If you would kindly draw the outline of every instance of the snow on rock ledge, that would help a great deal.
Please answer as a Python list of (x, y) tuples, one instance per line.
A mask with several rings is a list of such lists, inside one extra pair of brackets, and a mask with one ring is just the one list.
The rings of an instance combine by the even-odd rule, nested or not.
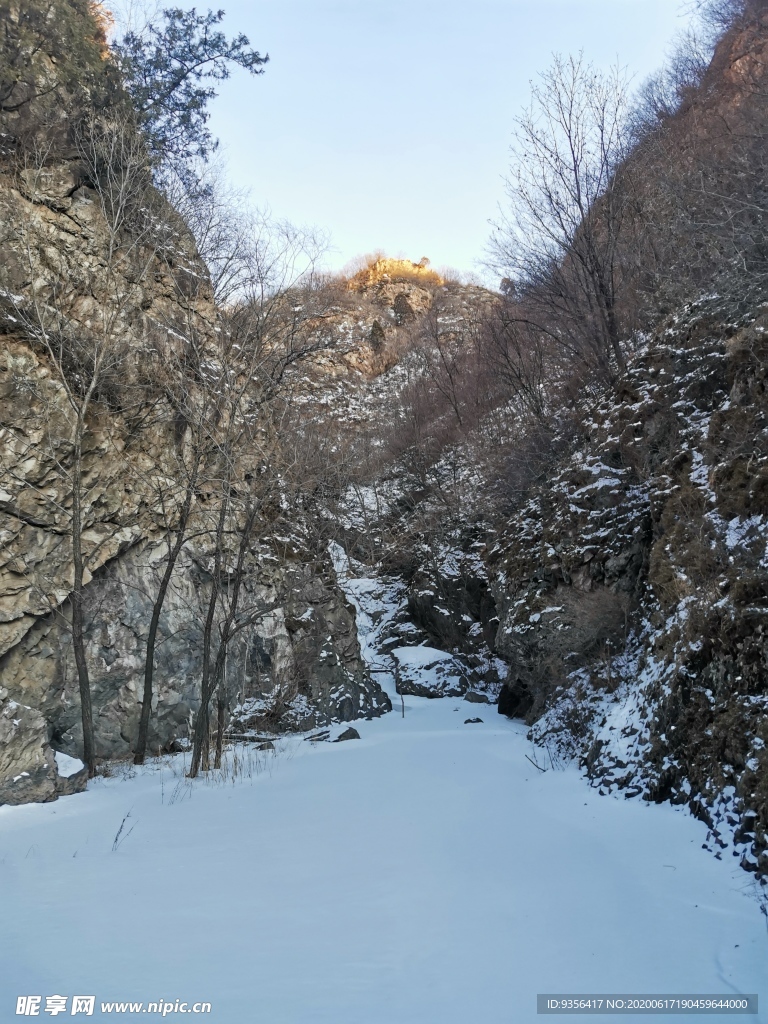
[(469, 688), (469, 681), (458, 659), (452, 655), (434, 648), (421, 646), (395, 648), (390, 653), (394, 657), (396, 668), (397, 693), (431, 698), (463, 695)]

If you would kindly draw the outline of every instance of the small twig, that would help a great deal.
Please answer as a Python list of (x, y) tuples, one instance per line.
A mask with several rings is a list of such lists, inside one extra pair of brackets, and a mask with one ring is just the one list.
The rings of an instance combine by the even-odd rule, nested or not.
[(126, 822), (131, 816), (131, 810), (124, 817), (114, 839), (112, 847), (113, 852), (117, 851), (120, 845), (125, 841), (135, 828), (136, 821), (124, 835), (122, 835)]
[(546, 773), (547, 769), (540, 766), (527, 755), (524, 755), (529, 762), (541, 772)]

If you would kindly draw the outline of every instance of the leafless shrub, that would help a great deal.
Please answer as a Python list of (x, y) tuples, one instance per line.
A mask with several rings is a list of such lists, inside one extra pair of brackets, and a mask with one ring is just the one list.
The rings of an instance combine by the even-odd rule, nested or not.
[(612, 366), (623, 368), (622, 329), (617, 307), (623, 285), (624, 267), (619, 259), (618, 241), (628, 210), (628, 188), (619, 186), (619, 173), (628, 152), (627, 118), (628, 94), (626, 77), (619, 67), (602, 76), (580, 56), (556, 59), (532, 90), (531, 105), (517, 121), (512, 150), (512, 167), (507, 182), (508, 206), (498, 223), (490, 245), (491, 264), (514, 283), (523, 318), (575, 360), (593, 362), (607, 376)]
[(700, 17), (703, 23), (719, 34), (738, 23), (751, 13), (760, 9), (760, 0), (692, 0), (687, 6)]
[(636, 145), (648, 136), (658, 132), (667, 120), (677, 113), (691, 95), (700, 85), (711, 60), (713, 46), (712, 41), (704, 38), (693, 26), (678, 36), (663, 66), (643, 83), (635, 97), (628, 116), (633, 139)]

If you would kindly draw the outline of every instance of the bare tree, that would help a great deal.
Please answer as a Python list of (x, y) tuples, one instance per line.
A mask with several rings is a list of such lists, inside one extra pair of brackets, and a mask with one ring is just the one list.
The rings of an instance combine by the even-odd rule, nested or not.
[(281, 472), (281, 455), (276, 440), (276, 421), (283, 417), (290, 399), (290, 371), (299, 361), (307, 359), (333, 341), (327, 322), (332, 314), (332, 299), (315, 270), (323, 248), (313, 233), (263, 219), (250, 222), (259, 229), (246, 243), (247, 273), (243, 275), (237, 300), (224, 310), (215, 348), (207, 353), (200, 384), (216, 398), (216, 415), (208, 418), (206, 430), (210, 448), (201, 485), (208, 495), (206, 513), (211, 551), (210, 588), (202, 634), (201, 702), (195, 721), (190, 776), (209, 769), (210, 704), (218, 692), (217, 747), (214, 768), (220, 766), (226, 696), (222, 690), (228, 651), (234, 638), (243, 633), (264, 610), (242, 599), (252, 567), (252, 549), (257, 526), (263, 523)]
[(674, 116), (699, 87), (711, 60), (714, 42), (707, 34), (702, 33), (700, 25), (692, 24), (678, 35), (665, 63), (641, 85), (629, 111), (628, 120), (634, 147), (651, 134), (657, 133), (667, 120)]
[(195, 535), (191, 527), (197, 503), (200, 483), (213, 446), (211, 423), (215, 421), (218, 412), (214, 393), (209, 389), (195, 385), (193, 366), (198, 367), (201, 357), (199, 351), (200, 341), (191, 325), (186, 335), (188, 346), (180, 357), (166, 346), (162, 349), (163, 361), (157, 360), (157, 368), (167, 409), (174, 420), (175, 436), (168, 452), (170, 468), (153, 460), (143, 475), (152, 496), (159, 527), (165, 537), (166, 553), (162, 570), (154, 592), (146, 646), (142, 700), (138, 734), (134, 751), (134, 764), (144, 764), (149, 733), (154, 684), (155, 655), (162, 612), (175, 570), (184, 546)]
[(618, 67), (603, 75), (581, 57), (558, 58), (533, 86), (531, 105), (517, 121), (512, 148), (512, 169), (507, 181), (508, 207), (496, 227), (490, 246), (492, 265), (513, 282), (520, 300), (519, 320), (529, 323), (576, 359), (595, 362), (604, 373), (624, 364), (617, 304), (625, 272), (620, 259), (619, 238), (630, 206), (627, 182), (618, 180), (628, 149), (626, 118), (628, 97), (626, 77)]
[(637, 191), (637, 220), (645, 224), (645, 237), (634, 246), (642, 273), (637, 275), (640, 295), (650, 323), (659, 309), (669, 309), (706, 291), (738, 303), (764, 292), (768, 275), (768, 251), (765, 244), (768, 197), (766, 186), (766, 140), (768, 136), (766, 65), (762, 57), (765, 13), (760, 3), (727, 1), (701, 5), (706, 30), (698, 47), (674, 50), (665, 68), (642, 90), (631, 120), (639, 129), (632, 160), (640, 187)]
[(166, 197), (193, 235), (200, 255), (208, 269), (216, 301), (222, 307), (236, 301), (247, 290), (253, 267), (253, 248), (268, 218), (255, 212), (251, 207), (247, 191), (235, 188), (227, 179), (225, 168), (219, 159), (206, 163), (198, 160), (194, 165), (192, 174), (173, 174), (173, 167), (168, 170), (164, 182)]
[(552, 365), (552, 354), (543, 333), (519, 315), (519, 309), (513, 301), (501, 300), (483, 321), (482, 350), (497, 383), (513, 402), (519, 416), (526, 412), (538, 420), (542, 420), (547, 409), (547, 385), (551, 385), (555, 375)]
[[(238, 510), (233, 507), (234, 481), (230, 479), (218, 515), (210, 594), (203, 634), (203, 668), (201, 684), (201, 702), (194, 729), (192, 760), (189, 775), (194, 778), (200, 769), (209, 771), (210, 703), (214, 695), (218, 693), (216, 740), (214, 768), (221, 768), (224, 727), (228, 696), (224, 688), (228, 653), (233, 639), (252, 625), (268, 609), (252, 608), (242, 609), (242, 597), (249, 571), (248, 561), (256, 524), (259, 518), (259, 503), (255, 488), (246, 488), (245, 494), (241, 493), (242, 507)], [(226, 546), (227, 519), (231, 516), (237, 521), (234, 564), (224, 572), (224, 564), (230, 553)], [(215, 617), (220, 610), (221, 616), (218, 626), (218, 641), (215, 659), (211, 658)], [(226, 578), (226, 587), (221, 586)]]
[(751, 14), (759, 13), (761, 6), (761, 0), (690, 0), (687, 7), (700, 17), (704, 25), (718, 35), (747, 17)]
[(467, 400), (471, 393), (470, 367), (474, 350), (474, 339), (471, 335), (470, 324), (466, 318), (458, 318), (443, 295), (438, 293), (429, 308), (420, 319), (417, 333), (419, 364), (424, 377), (450, 407), (459, 429), (464, 428), (467, 415)]

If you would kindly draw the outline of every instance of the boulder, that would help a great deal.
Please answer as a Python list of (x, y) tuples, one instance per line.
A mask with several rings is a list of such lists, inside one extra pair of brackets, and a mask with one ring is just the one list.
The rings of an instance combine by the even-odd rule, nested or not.
[(47, 724), (39, 711), (7, 698), (8, 691), (0, 690), (0, 694), (6, 694), (0, 706), (0, 804), (18, 804), (30, 802), (46, 802), (56, 799), (58, 774), (53, 751), (49, 744)]
[(434, 648), (423, 646), (395, 648), (390, 652), (395, 660), (395, 669), (397, 692), (401, 694), (432, 698), (452, 696), (461, 696), (468, 688), (466, 673), (460, 661), (452, 655)]
[(478, 691), (470, 690), (464, 695), (464, 700), (471, 703), (479, 703), (490, 704), (491, 701), (487, 694), (482, 693)]
[(343, 732), (338, 736), (334, 742), (338, 742), (356, 739), (360, 739), (360, 736), (356, 729), (352, 727), (349, 727)]

